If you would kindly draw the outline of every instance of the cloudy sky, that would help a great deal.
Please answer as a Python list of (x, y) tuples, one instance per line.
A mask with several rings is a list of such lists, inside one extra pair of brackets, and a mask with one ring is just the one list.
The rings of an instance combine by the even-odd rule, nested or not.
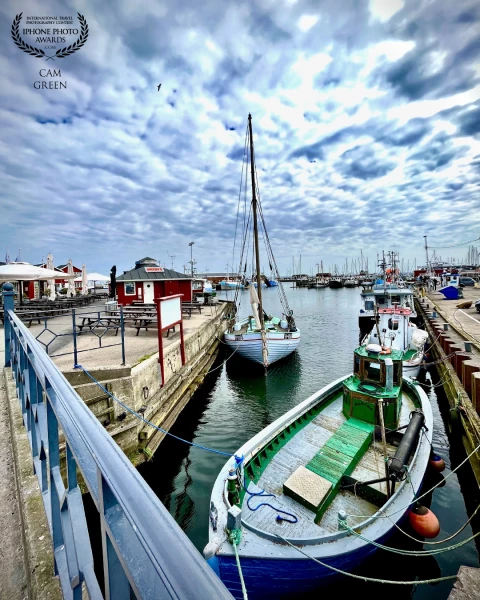
[[(301, 253), (304, 273), (322, 260), (325, 267), (359, 257), (361, 249), (372, 267), (377, 252), (397, 248), (405, 260), (424, 262), (423, 237), (427, 233), (430, 245), (439, 248), (480, 238), (480, 4), (469, 0), (201, 0), (88, 1), (77, 3), (11, 0), (1, 3), (0, 108), (0, 261), (9, 245), (12, 260), (20, 246), (23, 260), (38, 262), (51, 251), (57, 264), (72, 258), (75, 264), (106, 273), (114, 263), (119, 271), (132, 267), (135, 259), (148, 255), (180, 270), (189, 259), (189, 242), (193, 240), (198, 269), (225, 270), (231, 259), (247, 116), (252, 112), (257, 163), (262, 201), (272, 246), (282, 273), (288, 272)], [(14, 45), (10, 32), (13, 20), (21, 10), (25, 16), (84, 14), (90, 28), (85, 46), (73, 55), (54, 61), (31, 57)], [(68, 89), (34, 89), (41, 68), (59, 69)], [(436, 250), (443, 258), (465, 256), (467, 247)], [(23, 35), (24, 41), (33, 45), (36, 37)]]

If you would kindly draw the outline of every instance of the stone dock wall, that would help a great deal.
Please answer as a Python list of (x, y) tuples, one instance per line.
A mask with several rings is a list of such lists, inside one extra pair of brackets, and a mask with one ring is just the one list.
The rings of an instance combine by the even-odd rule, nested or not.
[[(185, 350), (186, 364), (182, 366), (179, 340), (164, 348), (165, 384), (162, 388), (158, 352), (133, 367), (100, 367), (96, 369), (90, 369), (91, 374), (111, 393), (128, 407), (142, 414), (145, 418), (161, 428), (168, 430), (173, 424), (196, 390), (202, 383), (206, 374), (211, 368), (219, 352), (223, 335), (227, 325), (225, 316), (229, 308), (229, 303), (223, 303), (217, 311), (216, 315), (185, 336)], [(159, 432), (130, 413), (122, 406), (107, 395), (80, 370), (63, 371), (65, 376), (74, 387), (80, 396), (135, 465), (139, 464), (152, 455), (158, 447), (165, 434)]]
[[(448, 312), (443, 310), (440, 304), (429, 298), (418, 298), (416, 302), (418, 311), (424, 320), (424, 327), (430, 335), (430, 351), (432, 360), (435, 361), (437, 370), (450, 406), (451, 428), (456, 427), (462, 437), (463, 445), (469, 455), (480, 443), (480, 345), (471, 339), (467, 331), (462, 330)], [(480, 486), (480, 450), (471, 457), (470, 462), (477, 482)], [(470, 351), (465, 351), (465, 340), (470, 344)]]

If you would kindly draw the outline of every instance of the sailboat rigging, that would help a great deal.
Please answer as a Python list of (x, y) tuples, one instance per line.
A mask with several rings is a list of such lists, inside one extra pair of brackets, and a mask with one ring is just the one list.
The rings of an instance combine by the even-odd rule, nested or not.
[[(253, 238), (255, 265), (255, 275), (250, 285), (250, 302), (253, 315), (242, 319), (232, 318), (225, 334), (225, 343), (241, 356), (267, 367), (274, 362), (286, 356), (295, 350), (300, 340), (300, 332), (296, 326), (293, 316), (293, 312), (289, 307), (285, 292), (279, 278), (278, 269), (273, 254), (267, 232), (258, 189), (258, 182), (255, 164), (255, 158), (251, 115), (249, 113), (246, 142), (246, 154), (250, 153), (250, 163), (252, 196), (249, 214), (245, 224), (239, 272), (245, 262), (245, 272), (247, 262), (245, 258), (247, 241), (249, 237), (249, 223), (253, 223)], [(260, 264), (259, 233), (259, 222), (261, 223), (269, 264), (278, 282), (278, 288), (283, 311), (282, 318), (267, 315), (264, 310), (262, 294), (262, 274)], [(235, 306), (239, 300), (240, 292), (237, 288), (235, 295)]]

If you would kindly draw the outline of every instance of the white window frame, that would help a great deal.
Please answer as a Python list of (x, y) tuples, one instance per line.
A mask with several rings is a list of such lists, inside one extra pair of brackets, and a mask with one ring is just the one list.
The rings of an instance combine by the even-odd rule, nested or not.
[[(124, 295), (127, 296), (136, 296), (136, 286), (135, 282), (124, 282)], [(128, 293), (125, 286), (133, 284), (134, 288), (134, 289), (133, 293)]]

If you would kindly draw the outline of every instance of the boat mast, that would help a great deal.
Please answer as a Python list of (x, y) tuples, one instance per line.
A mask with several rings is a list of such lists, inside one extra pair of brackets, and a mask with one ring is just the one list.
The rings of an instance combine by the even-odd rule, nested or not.
[(257, 293), (259, 301), (259, 307), (260, 329), (264, 330), (264, 321), (262, 300), (261, 285), (260, 260), (259, 251), (258, 229), (257, 214), (257, 204), (255, 179), (254, 156), (252, 124), (252, 118), (249, 112), (248, 118), (248, 122), (250, 142), (251, 175), (252, 185), (252, 205), (253, 217), (254, 239), (256, 266)]
[(429, 265), (428, 252), (427, 237), (428, 236), (424, 235), (425, 244), (426, 260), (426, 274), (429, 275), (430, 271)]

